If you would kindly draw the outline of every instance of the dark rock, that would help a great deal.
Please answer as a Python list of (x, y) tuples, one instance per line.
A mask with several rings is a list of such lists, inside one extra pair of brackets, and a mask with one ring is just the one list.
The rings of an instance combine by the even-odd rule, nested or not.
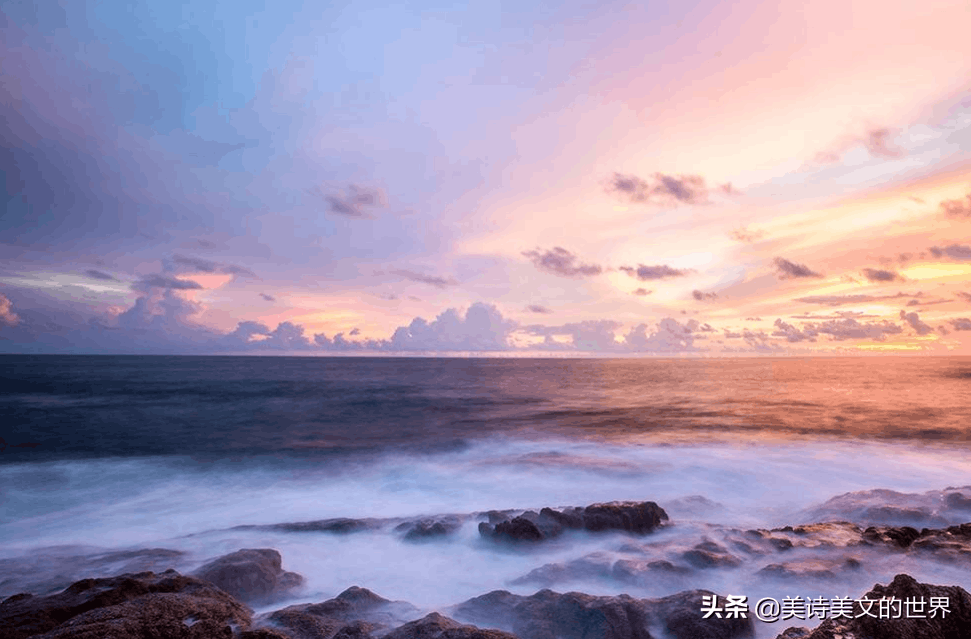
[(283, 629), (294, 639), (330, 639), (343, 629), (348, 636), (392, 628), (418, 616), (418, 609), (405, 602), (387, 600), (366, 589), (355, 586), (347, 589), (335, 598), (320, 603), (295, 605), (271, 613), (261, 618), (260, 623)]
[(461, 624), (452, 619), (443, 616), (438, 613), (431, 613), (423, 618), (406, 624), (385, 635), (384, 639), (519, 639), (513, 635), (499, 630), (487, 629), (481, 629), (475, 626)]
[(703, 598), (714, 596), (711, 591), (694, 590), (679, 593), (656, 600), (651, 600), (653, 618), (658, 619), (668, 633), (675, 639), (737, 639), (754, 637), (754, 625), (751, 619), (717, 618), (704, 619), (702, 614)]
[(805, 627), (790, 627), (777, 637), (777, 639), (804, 639), (810, 635), (811, 631)]
[(325, 532), (339, 534), (345, 534), (378, 529), (382, 527), (382, 522), (378, 520), (368, 519), (335, 518), (323, 520), (277, 524), (262, 527), (287, 532)]
[(583, 523), (586, 530), (592, 531), (621, 530), (635, 534), (646, 534), (651, 532), (669, 519), (667, 513), (654, 502), (612, 502), (588, 506), (583, 513)]
[(195, 572), (195, 576), (210, 582), (235, 597), (246, 602), (266, 602), (285, 597), (294, 589), (303, 584), (303, 577), (298, 574), (282, 570), (282, 560), (279, 552), (273, 549), (242, 549), (210, 561)]
[(971, 497), (967, 496), (960, 492), (954, 492), (946, 495), (944, 501), (946, 508), (956, 510), (966, 510), (971, 511)]
[(821, 558), (794, 561), (767, 565), (758, 571), (759, 575), (777, 578), (792, 579), (844, 579), (850, 573), (858, 572), (862, 566), (861, 562), (855, 558), (839, 559), (828, 559)]
[(23, 556), (0, 559), (0, 599), (19, 592), (30, 592), (43, 595), (59, 592), (71, 584), (83, 578), (106, 578), (122, 574), (151, 571), (162, 572), (168, 569), (181, 569), (185, 553), (171, 549), (157, 548), (78, 554), (78, 548), (49, 548), (40, 549)]
[(872, 526), (865, 529), (862, 536), (867, 542), (889, 544), (897, 546), (901, 548), (907, 548), (920, 536), (920, 532), (916, 529), (908, 526), (902, 527), (874, 527)]
[(410, 541), (421, 541), (443, 537), (449, 535), (461, 528), (462, 520), (457, 517), (442, 517), (435, 519), (423, 519), (416, 521), (402, 523), (395, 528), (396, 532), (404, 532), (404, 539)]
[(521, 516), (508, 521), (500, 522), (491, 532), (493, 537), (499, 539), (504, 539), (516, 541), (539, 541), (549, 536), (542, 531), (537, 524)]
[(264, 628), (257, 628), (259, 629), (245, 631), (239, 634), (238, 639), (291, 639), (290, 635), (274, 629)]
[(751, 619), (702, 619), (702, 596), (714, 594), (703, 591), (691, 591), (659, 599), (635, 599), (627, 595), (598, 597), (576, 592), (561, 594), (546, 589), (528, 597), (514, 595), (505, 591), (495, 591), (460, 604), (452, 609), (452, 614), (458, 619), (481, 625), (489, 625), (506, 629), (522, 639), (653, 639), (650, 628), (663, 629), (675, 639), (738, 639), (752, 637), (755, 631)]
[(583, 508), (570, 508), (559, 511), (549, 508), (543, 508), (538, 515), (530, 510), (516, 517), (493, 523), (479, 523), (479, 533), (485, 537), (508, 541), (540, 541), (558, 536), (567, 529), (597, 532), (616, 530), (641, 535), (651, 532), (668, 520), (668, 514), (654, 502), (611, 502), (591, 505)]
[(557, 563), (547, 564), (531, 571), (525, 576), (516, 579), (511, 583), (518, 584), (525, 584), (529, 583), (547, 586), (560, 582), (575, 580), (584, 580), (611, 577), (613, 560), (610, 556), (604, 553), (592, 553), (586, 556), (564, 563)]
[[(898, 618), (887, 618), (883, 619), (867, 616), (859, 616), (852, 618), (827, 619), (811, 632), (802, 636), (794, 635), (800, 639), (838, 639), (842, 638), (877, 639), (967, 639), (971, 634), (971, 594), (958, 586), (939, 586), (920, 583), (907, 574), (898, 574), (888, 586), (878, 584), (862, 598), (876, 601), (882, 598), (895, 598), (901, 602), (908, 599), (930, 601), (930, 597), (946, 597), (949, 603), (949, 612), (945, 615), (921, 618), (907, 618), (905, 614)], [(863, 615), (863, 609), (859, 603), (854, 603), (854, 615)], [(776, 639), (790, 639), (794, 636), (783, 633)], [(930, 609), (925, 606), (925, 615)]]
[(378, 626), (361, 621), (355, 621), (340, 628), (331, 639), (372, 639), (371, 631)]
[(127, 574), (105, 579), (87, 579), (76, 582), (60, 593), (44, 597), (17, 595), (0, 602), (0, 637), (7, 639), (25, 639), (30, 636), (48, 639), (136, 639), (152, 638), (179, 639), (210, 639), (233, 636), (235, 629), (248, 630), (251, 616), (250, 610), (227, 594), (208, 583), (170, 570), (160, 574), (149, 572)]
[(707, 540), (687, 551), (682, 553), (682, 558), (690, 565), (697, 568), (708, 568), (735, 567), (741, 564), (741, 560), (730, 553), (725, 548), (714, 542)]

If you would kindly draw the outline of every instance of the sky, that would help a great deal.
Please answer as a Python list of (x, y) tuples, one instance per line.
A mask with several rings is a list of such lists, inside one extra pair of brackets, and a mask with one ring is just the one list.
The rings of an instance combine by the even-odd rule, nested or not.
[(0, 9), (0, 199), (0, 353), (209, 353), (698, 356), (873, 354), (971, 355), (971, 3), (965, 1), (858, 0), (697, 2), (416, 2), (412, 3), (261, 1), (135, 2), (5, 2)]

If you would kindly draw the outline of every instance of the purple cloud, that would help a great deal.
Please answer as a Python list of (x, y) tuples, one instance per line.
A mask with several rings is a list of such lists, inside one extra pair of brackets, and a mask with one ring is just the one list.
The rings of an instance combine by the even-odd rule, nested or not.
[[(672, 176), (656, 172), (648, 181), (637, 176), (615, 173), (607, 188), (607, 192), (617, 194), (633, 203), (664, 204), (703, 204), (708, 202), (710, 192), (701, 176), (695, 175), (684, 175)], [(726, 193), (735, 193), (730, 185), (723, 185), (720, 190)]]
[(777, 274), (780, 279), (811, 278), (823, 278), (823, 274), (813, 271), (806, 265), (795, 263), (780, 257), (775, 257), (773, 263), (777, 270)]
[(551, 250), (542, 251), (539, 249), (523, 252), (522, 255), (528, 258), (540, 270), (559, 276), (573, 278), (579, 278), (600, 275), (604, 269), (599, 265), (581, 263), (578, 256), (561, 247), (555, 247)]
[(685, 269), (676, 269), (667, 265), (649, 265), (639, 264), (636, 268), (628, 266), (621, 266), (620, 270), (641, 281), (650, 281), (683, 276), (688, 275), (692, 271)]

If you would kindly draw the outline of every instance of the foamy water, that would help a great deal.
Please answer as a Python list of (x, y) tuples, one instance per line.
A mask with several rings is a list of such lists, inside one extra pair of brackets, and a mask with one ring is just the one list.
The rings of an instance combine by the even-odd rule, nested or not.
[[(943, 508), (943, 488), (971, 486), (969, 360), (580, 361), (342, 360), (215, 358), (19, 358), (0, 358), (0, 412), (10, 416), (0, 463), (0, 598), (22, 591), (48, 592), (80, 578), (146, 569), (192, 571), (206, 561), (239, 548), (274, 548), (282, 552), (285, 569), (303, 574), (307, 582), (293, 601), (322, 601), (355, 584), (426, 609), (441, 609), (498, 588), (529, 595), (540, 589), (654, 597), (697, 588), (758, 598), (856, 596), (904, 571), (923, 581), (971, 587), (970, 566), (947, 556), (859, 543), (861, 528), (874, 522), (935, 528), (971, 521), (971, 511)], [(484, 511), (566, 507), (618, 500), (655, 501), (671, 515), (669, 524), (647, 536), (571, 532), (539, 544), (502, 545), (482, 538), (476, 527)], [(454, 534), (414, 543), (394, 527), (403, 520), (449, 514), (464, 521)], [(353, 533), (289, 532), (271, 526), (332, 518), (374, 519), (372, 529)], [(776, 530), (768, 543), (749, 531), (837, 520), (851, 522), (804, 534)], [(774, 637), (788, 625), (815, 625), (809, 620), (760, 625), (760, 637)], [(711, 565), (686, 560), (698, 547), (715, 549)], [(897, 493), (864, 493), (827, 504), (835, 496), (878, 488)], [(646, 569), (653, 562), (668, 562), (678, 570)], [(794, 544), (783, 552), (770, 544)]]
[[(945, 448), (843, 442), (695, 445), (618, 444), (566, 441), (516, 441), (481, 441), (460, 451), (425, 455), (387, 454), (365, 460), (278, 460), (202, 463), (183, 458), (70, 461), (0, 467), (4, 498), (0, 542), (5, 558), (43, 554), (90, 555), (106, 549), (165, 548), (187, 552), (174, 566), (189, 571), (208, 559), (244, 547), (272, 547), (283, 553), (285, 568), (303, 574), (308, 579), (300, 600), (321, 601), (352, 585), (362, 585), (388, 598), (406, 600), (424, 609), (442, 608), (498, 588), (531, 595), (539, 585), (516, 582), (535, 569), (593, 555), (606, 564), (627, 557), (651, 557), (650, 544), (657, 545), (656, 558), (719, 536), (723, 529), (767, 528), (807, 523), (804, 512), (841, 493), (880, 488), (915, 494), (971, 482), (971, 465), (965, 453)], [(405, 541), (392, 527), (348, 534), (235, 528), (241, 525), (265, 525), (336, 518), (403, 518), (441, 514), (468, 514), (487, 510), (574, 506), (612, 500), (654, 500), (671, 512), (671, 524), (651, 536), (572, 534), (532, 547), (503, 547), (481, 539), (473, 517), (451, 537), (420, 543)], [(578, 575), (550, 587), (599, 594), (666, 595), (692, 587), (753, 596), (858, 596), (870, 586), (903, 571), (930, 581), (971, 586), (968, 571), (933, 561), (901, 560), (872, 550), (859, 574), (833, 582), (774, 580), (756, 573), (775, 558), (759, 558), (737, 567), (715, 568), (646, 583), (619, 582), (608, 575)], [(826, 557), (861, 556), (861, 550), (834, 549)], [(57, 565), (59, 574), (70, 574), (69, 560)], [(17, 584), (6, 583), (0, 596), (11, 595)], [(643, 546), (632, 555), (630, 543)]]

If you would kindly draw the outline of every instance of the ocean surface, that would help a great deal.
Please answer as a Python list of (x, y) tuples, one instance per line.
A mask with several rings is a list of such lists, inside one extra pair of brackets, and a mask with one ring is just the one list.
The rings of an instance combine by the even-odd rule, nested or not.
[[(971, 512), (955, 494), (971, 495), (971, 358), (853, 358), (681, 360), (39, 356), (0, 356), (0, 599), (21, 591), (50, 592), (76, 579), (138, 569), (191, 571), (209, 559), (242, 548), (277, 548), (287, 568), (308, 580), (296, 601), (322, 601), (355, 584), (426, 609), (446, 607), (498, 588), (529, 595), (541, 588), (650, 597), (696, 588), (757, 597), (857, 596), (901, 571), (934, 583), (971, 586), (971, 565), (943, 555), (906, 553), (839, 542), (839, 527), (827, 528), (828, 543), (797, 544), (783, 556), (749, 548), (740, 541), (750, 531), (837, 521), (860, 527), (887, 524), (934, 528), (971, 521)], [(616, 500), (655, 501), (669, 513), (670, 524), (648, 536), (574, 533), (538, 545), (503, 545), (481, 538), (476, 527), (485, 511), (577, 506)], [(462, 524), (454, 533), (416, 543), (400, 534), (401, 522), (453, 514)], [(303, 524), (334, 518), (365, 522), (350, 532)], [(773, 637), (789, 625), (816, 625), (810, 622), (760, 624), (760, 636)], [(710, 561), (689, 561), (698, 547), (708, 548)], [(658, 560), (677, 569), (658, 573)]]

